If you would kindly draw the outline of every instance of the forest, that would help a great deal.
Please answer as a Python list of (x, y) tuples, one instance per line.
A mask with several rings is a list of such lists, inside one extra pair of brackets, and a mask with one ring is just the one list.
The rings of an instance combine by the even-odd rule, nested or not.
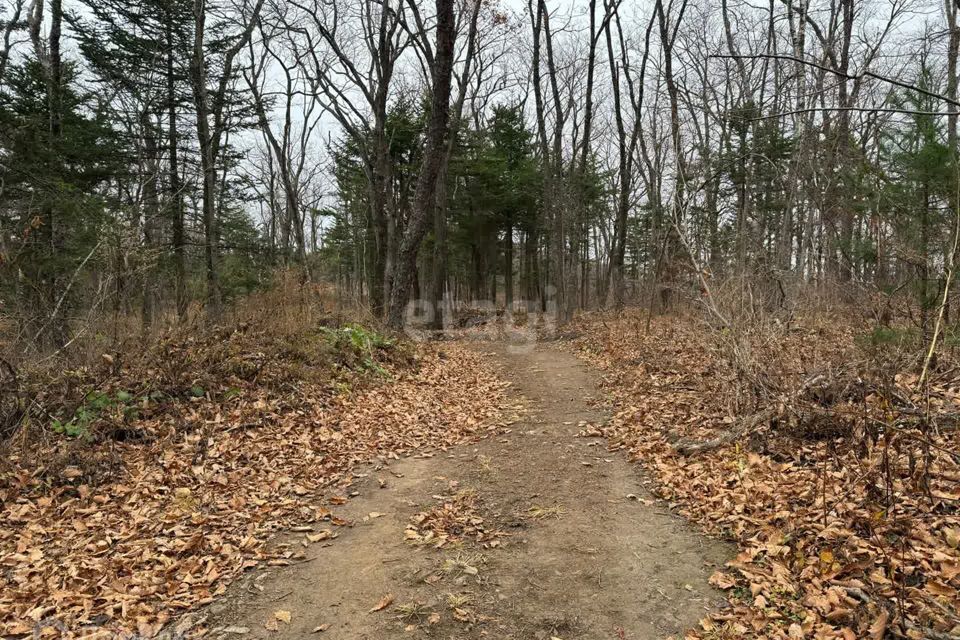
[[(0, 635), (18, 637), (391, 637), (472, 638), (960, 638), (960, 329), (955, 278), (960, 240), (960, 0), (0, 0)], [(348, 585), (336, 581), (373, 558), (376, 566)]]
[[(3, 298), (13, 336), (47, 347), (64, 345), (89, 323), (113, 315), (143, 325), (204, 313), (216, 318), (225, 302), (269, 285), (276, 268), (295, 269), (305, 281), (331, 282), (379, 317), (417, 297), (439, 308), (483, 299), (507, 307), (522, 299), (532, 308), (552, 299), (564, 321), (583, 309), (617, 307), (652, 296), (659, 309), (695, 294), (699, 271), (717, 282), (746, 277), (770, 305), (805, 283), (823, 283), (863, 294), (909, 289), (924, 325), (942, 291), (951, 251), (951, 206), (958, 190), (951, 170), (957, 132), (955, 4), (777, 3), (762, 7), (683, 3), (638, 7), (592, 1), (586, 8), (476, 3), (455, 8), (448, 52), (432, 40), (438, 18), (406, 3), (391, 11), (359, 3), (247, 3), (238, 7), (169, 2), (28, 3), (16, 0), (3, 16)], [(436, 82), (447, 96), (444, 120), (432, 116)]]

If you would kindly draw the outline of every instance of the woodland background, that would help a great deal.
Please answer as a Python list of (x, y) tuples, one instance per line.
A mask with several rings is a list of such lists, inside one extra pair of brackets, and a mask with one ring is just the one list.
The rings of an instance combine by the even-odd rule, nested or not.
[[(581, 6), (461, 2), (453, 10), (449, 131), (426, 153), (433, 86), (443, 74), (434, 37), (438, 13), (413, 2), (150, 0), (135, 5), (107, 0), (10, 0), (4, 10), (0, 57), (0, 293), (5, 344), (46, 353), (84, 336), (119, 340), (179, 318), (219, 316), (224, 302), (269, 285), (276, 268), (295, 269), (302, 281), (335, 283), (344, 296), (385, 318), (398, 280), (405, 281), (396, 308), (417, 297), (443, 309), (487, 299), (504, 308), (521, 299), (532, 309), (554, 301), (564, 322), (580, 309), (621, 306), (627, 300), (664, 310), (726, 285), (770, 309), (792, 302), (795, 293), (810, 286), (845, 298), (905, 295), (913, 327), (928, 336), (950, 265), (957, 194), (957, 4), (915, 0), (885, 2), (772, 0), (768, 3), (592, 1)], [(419, 181), (436, 187), (418, 194)]]

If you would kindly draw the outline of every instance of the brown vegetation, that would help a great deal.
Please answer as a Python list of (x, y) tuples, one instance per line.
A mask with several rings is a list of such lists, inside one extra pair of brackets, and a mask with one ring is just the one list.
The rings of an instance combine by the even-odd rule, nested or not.
[(712, 579), (716, 586), (729, 591), (731, 607), (702, 620), (700, 630), (688, 637), (839, 638), (946, 638), (960, 630), (958, 590), (960, 583), (960, 437), (951, 419), (957, 414), (960, 379), (952, 350), (941, 357), (926, 386), (918, 386), (920, 342), (907, 345), (909, 332), (868, 330), (873, 324), (856, 321), (849, 311), (762, 320), (716, 329), (696, 317), (654, 318), (647, 331), (645, 316), (632, 311), (614, 319), (601, 315), (584, 317), (576, 345), (582, 355), (607, 371), (606, 383), (618, 410), (615, 417), (600, 430), (585, 430), (586, 435), (602, 432), (618, 447), (626, 447), (656, 478), (660, 495), (711, 531), (738, 541), (741, 553)]
[(88, 364), (58, 371), (47, 368), (21, 371), (13, 395), (17, 411), (4, 417), (13, 434), (5, 443), (0, 479), (0, 568), (0, 634), (27, 634), (51, 624), (49, 631), (103, 629), (154, 635), (167, 620), (220, 594), (238, 574), (259, 563), (295, 563), (296, 551), (265, 546), (274, 533), (295, 524), (349, 525), (334, 514), (324, 498), (351, 485), (351, 472), (361, 463), (402, 456), (480, 437), (495, 428), (501, 385), (476, 355), (457, 347), (413, 348), (355, 324), (343, 324), (316, 302), (302, 308), (266, 294), (235, 310), (237, 324), (196, 331), (172, 330), (141, 350), (115, 351)]

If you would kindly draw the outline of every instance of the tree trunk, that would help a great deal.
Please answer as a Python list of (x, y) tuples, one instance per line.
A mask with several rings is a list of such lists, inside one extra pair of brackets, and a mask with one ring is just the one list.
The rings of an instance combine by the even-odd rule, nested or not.
[[(841, 109), (838, 116), (836, 157), (834, 161), (844, 168), (850, 159), (848, 139), (850, 135), (850, 113), (847, 109), (850, 105), (849, 79), (845, 76), (849, 72), (855, 0), (841, 0), (841, 7), (843, 15), (843, 38), (841, 44), (839, 73), (844, 74), (838, 80), (838, 105)], [(832, 270), (841, 282), (849, 282), (852, 276), (850, 251), (853, 237), (854, 217), (853, 205), (845, 182), (842, 178), (833, 185), (839, 201), (840, 215), (840, 231), (834, 230), (831, 236), (838, 239), (837, 246), (831, 247), (829, 255), (833, 266)]]
[(158, 186), (159, 171), (158, 158), (158, 146), (154, 128), (149, 113), (144, 112), (140, 121), (143, 130), (145, 179), (143, 187), (143, 234), (145, 261), (143, 268), (142, 319), (144, 330), (148, 329), (154, 321), (156, 290), (155, 273), (153, 267), (155, 243), (155, 229), (160, 213)]
[(524, 245), (524, 295), (526, 299), (526, 309), (528, 313), (534, 312), (536, 308), (536, 302), (539, 297), (539, 276), (537, 251), (538, 239), (536, 229), (531, 229), (525, 234)]
[(220, 291), (218, 266), (219, 258), (219, 244), (216, 214), (216, 158), (209, 120), (211, 113), (207, 83), (204, 40), (205, 32), (206, 4), (205, 0), (194, 0), (195, 37), (191, 69), (202, 181), (202, 220), (204, 232), (204, 259), (207, 289), (207, 312), (212, 319), (218, 319), (221, 313), (222, 300)]
[(446, 314), (447, 298), (446, 293), (448, 267), (447, 262), (448, 255), (447, 238), (447, 202), (446, 175), (449, 164), (449, 154), (441, 169), (437, 182), (436, 200), (434, 206), (434, 239), (433, 262), (433, 274), (431, 290), (431, 303), (434, 316), (433, 323), (433, 328), (439, 330), (443, 328), (444, 318)]
[(514, 294), (513, 285), (514, 271), (513, 267), (514, 257), (514, 253), (513, 224), (508, 222), (505, 233), (504, 246), (504, 283), (505, 307), (508, 313), (512, 312)]
[(186, 317), (188, 306), (186, 275), (186, 260), (184, 216), (179, 170), (179, 139), (177, 121), (177, 105), (174, 67), (173, 12), (168, 8), (165, 27), (166, 49), (166, 98), (168, 115), (169, 181), (168, 207), (172, 214), (172, 240), (174, 255), (174, 267), (176, 307), (178, 319), (182, 322)]
[(423, 158), (417, 181), (412, 212), (400, 244), (392, 285), (388, 321), (390, 328), (401, 329), (404, 323), (404, 315), (412, 284), (418, 252), (423, 238), (427, 230), (435, 200), (436, 186), (444, 155), (444, 142), (449, 127), (449, 105), (455, 38), (455, 26), (453, 0), (436, 0), (437, 19), (436, 24), (436, 46), (433, 72), (433, 89), (430, 115)]
[(671, 219), (665, 222), (666, 226), (663, 235), (662, 259), (658, 261), (660, 265), (658, 271), (663, 272), (663, 278), (658, 273), (658, 280), (665, 280), (667, 285), (661, 285), (660, 296), (662, 309), (668, 309), (671, 303), (671, 287), (675, 269), (674, 260), (674, 253), (679, 244), (677, 225), (681, 223), (685, 202), (685, 184), (688, 172), (682, 142), (679, 112), (679, 94), (673, 72), (673, 46), (687, 6), (686, 0), (682, 2), (676, 23), (670, 27), (662, 0), (657, 0), (657, 5), (663, 54), (664, 73), (670, 105), (671, 138), (677, 165), (677, 174), (671, 213)]
[(436, 201), (434, 223), (434, 231), (435, 237), (433, 267), (434, 271), (431, 293), (431, 302), (434, 314), (433, 328), (442, 330), (444, 318), (448, 314), (451, 301), (447, 298), (448, 263), (447, 226), (447, 176), (466, 97), (469, 78), (476, 47), (476, 33), (480, 10), (483, 5), (482, 0), (473, 0), (473, 6), (468, 34), (467, 50), (459, 80), (459, 92), (453, 108), (452, 120), (445, 148), (444, 158), (437, 181)]

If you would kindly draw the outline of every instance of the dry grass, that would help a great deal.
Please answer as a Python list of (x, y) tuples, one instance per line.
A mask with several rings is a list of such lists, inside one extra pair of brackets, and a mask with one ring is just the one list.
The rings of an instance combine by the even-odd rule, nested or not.
[(397, 614), (397, 618), (408, 623), (422, 623), (432, 612), (431, 608), (424, 603), (420, 602), (412, 602), (410, 603), (402, 604), (395, 607)]
[(483, 566), (486, 562), (486, 557), (482, 554), (468, 554), (458, 553), (454, 558), (445, 558), (440, 570), (445, 574), (457, 577), (468, 575), (475, 576), (479, 574), (479, 567)]
[(468, 606), (473, 603), (473, 598), (468, 594), (458, 594), (448, 593), (446, 600), (448, 607), (452, 609), (461, 608)]
[(559, 520), (562, 516), (566, 514), (566, 509), (561, 505), (557, 505), (549, 507), (544, 507), (537, 505), (528, 508), (527, 514), (531, 519), (540, 520), (550, 518)]
[(492, 466), (492, 459), (488, 456), (481, 454), (479, 454), (476, 459), (479, 466), (481, 472), (488, 474), (495, 472)]
[[(14, 342), (9, 318), (2, 323), (7, 329), (0, 337), (0, 444), (6, 458), (12, 450), (25, 459), (48, 443), (58, 441), (64, 460), (47, 467), (80, 466), (92, 477), (107, 474), (114, 465), (108, 454), (86, 454), (92, 440), (159, 438), (164, 434), (143, 434), (130, 426), (132, 416), (148, 417), (166, 409), (185, 411), (194, 395), (222, 403), (244, 388), (265, 387), (281, 393), (296, 395), (301, 384), (328, 385), (337, 392), (357, 384), (354, 374), (380, 370), (376, 360), (385, 357), (402, 366), (410, 357), (402, 347), (391, 353), (366, 354), (331, 338), (328, 328), (339, 327), (355, 311), (340, 304), (329, 285), (302, 283), (291, 273), (280, 272), (272, 288), (257, 292), (230, 305), (218, 323), (212, 324), (194, 309), (183, 324), (167, 313), (146, 331), (135, 313), (107, 315), (87, 319), (66, 349), (40, 354)], [(137, 402), (116, 401), (129, 396)]]

